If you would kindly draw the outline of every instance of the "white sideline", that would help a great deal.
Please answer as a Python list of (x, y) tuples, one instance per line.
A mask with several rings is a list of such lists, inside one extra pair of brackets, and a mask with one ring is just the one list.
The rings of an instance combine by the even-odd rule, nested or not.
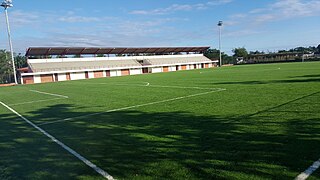
[(65, 98), (69, 98), (70, 97), (62, 95), (56, 94), (55, 94), (44, 92), (39, 91), (35, 90), (29, 90), (32, 92), (36, 92), (37, 93), (49, 95), (59, 97)]
[(302, 173), (298, 175), (295, 179), (296, 180), (305, 180), (315, 171), (320, 167), (320, 158), (319, 160), (313, 163), (313, 165), (312, 165), (306, 170)]
[(184, 99), (197, 96), (203, 95), (216, 92), (224, 91), (227, 89), (216, 88), (216, 89), (211, 91), (200, 93), (184, 96), (174, 98), (158, 101), (148, 103), (144, 104), (137, 105), (120, 108), (110, 110), (102, 112), (96, 113), (80, 116), (68, 118), (60, 120), (38, 124), (38, 126), (41, 126), (51, 124), (68, 121), (71, 121), (78, 118), (88, 117), (91, 116), (103, 114), (113, 112), (124, 110), (132, 109), (135, 108), (140, 107), (157, 104), (173, 101)]
[(80, 160), (88, 166), (95, 170), (95, 171), (101, 175), (105, 178), (109, 180), (113, 180), (113, 177), (105, 171), (100, 168), (94, 164), (78, 153), (60, 141), (51, 135), (41, 128), (36, 125), (20, 114), (13, 109), (2, 102), (0, 100), (0, 104), (2, 105), (18, 116), (26, 122), (32, 126), (43, 134), (49, 138), (54, 142), (59, 145), (64, 149), (74, 156)]

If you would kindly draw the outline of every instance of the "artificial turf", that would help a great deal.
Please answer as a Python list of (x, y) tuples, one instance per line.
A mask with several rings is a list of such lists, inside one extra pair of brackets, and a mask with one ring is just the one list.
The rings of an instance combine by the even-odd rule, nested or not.
[[(0, 100), (103, 169), (117, 179), (293, 179), (320, 158), (320, 62), (294, 63), (238, 66), (143, 75), (74, 81), (0, 88)], [(0, 105), (0, 179), (99, 179), (101, 176), (4, 107)], [(30, 91), (34, 90), (68, 96), (70, 98), (59, 98)], [(72, 117), (79, 117), (68, 121), (40, 125), (44, 123), (53, 122)], [(319, 169), (309, 179), (320, 179)], [(103, 112), (119, 108), (125, 109), (99, 114)], [(227, 89), (215, 92), (215, 88)], [(19, 104), (39, 100), (33, 103)]]

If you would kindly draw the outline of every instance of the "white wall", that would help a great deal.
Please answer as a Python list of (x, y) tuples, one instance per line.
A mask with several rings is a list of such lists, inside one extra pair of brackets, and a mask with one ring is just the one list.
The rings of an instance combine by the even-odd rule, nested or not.
[(193, 64), (188, 66), (190, 70), (194, 69), (194, 65)]
[(130, 69), (130, 75), (135, 75), (142, 74), (142, 69)]
[(94, 72), (90, 71), (88, 73), (88, 78), (91, 78), (89, 79), (94, 78)]
[(106, 71), (104, 69), (103, 73), (103, 77), (107, 77)]
[(176, 66), (169, 66), (169, 71), (176, 71)]
[(34, 83), (41, 83), (41, 79), (40, 75), (34, 75)]
[(122, 76), (121, 70), (116, 70), (117, 72), (117, 76)]
[(121, 70), (110, 70), (110, 77), (121, 76)]
[(181, 65), (179, 65), (178, 68), (178, 70), (182, 70)]
[(153, 67), (152, 69), (152, 73), (161, 73), (162, 71), (162, 67)]
[(75, 73), (70, 73), (71, 80), (76, 80), (85, 79), (85, 72), (75, 72), (77, 73), (73, 72)]
[(110, 70), (110, 77), (118, 76), (117, 75), (117, 70)]
[(58, 81), (66, 81), (67, 79), (67, 78), (65, 73), (61, 73), (59, 74), (58, 75)]

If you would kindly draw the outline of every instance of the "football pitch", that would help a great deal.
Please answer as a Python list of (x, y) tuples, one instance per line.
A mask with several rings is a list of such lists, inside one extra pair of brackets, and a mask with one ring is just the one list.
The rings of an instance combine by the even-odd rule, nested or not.
[[(320, 159), (320, 62), (309, 62), (307, 63), (293, 63), (237, 66), (142, 75), (119, 77), (8, 87), (0, 87), (0, 179), (102, 179), (106, 178), (123, 179), (294, 179)], [(320, 179), (320, 168), (312, 173), (308, 179)]]

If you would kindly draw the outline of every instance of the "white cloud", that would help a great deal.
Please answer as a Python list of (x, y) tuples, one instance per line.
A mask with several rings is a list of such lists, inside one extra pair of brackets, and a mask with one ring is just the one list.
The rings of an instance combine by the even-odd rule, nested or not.
[[(148, 15), (159, 15), (168, 14), (177, 11), (188, 11), (193, 9), (196, 8), (196, 5), (187, 5), (189, 4), (182, 5), (174, 4), (169, 7), (165, 8), (160, 8), (152, 10), (147, 11), (145, 10), (136, 10), (129, 13), (131, 14)], [(203, 6), (197, 4), (198, 8)]]
[[(266, 3), (266, 5), (246, 10), (246, 12), (240, 11), (235, 13), (224, 20), (224, 24), (223, 37), (233, 42), (229, 47), (230, 48), (236, 46), (235, 44), (250, 46), (255, 49), (260, 46), (264, 48), (268, 48), (268, 46), (278, 49), (276, 46), (283, 47), (288, 45), (288, 47), (300, 46), (304, 45), (302, 43), (311, 45), (319, 39), (316, 33), (320, 31), (314, 28), (314, 32), (309, 33), (307, 29), (298, 32), (294, 29), (290, 30), (291, 27), (299, 26), (297, 29), (304, 25), (302, 21), (318, 18), (320, 15), (320, 0), (275, 0)], [(281, 26), (282, 21), (289, 28)], [(319, 24), (315, 19), (315, 27)], [(296, 20), (297, 24), (292, 20)], [(277, 26), (273, 25), (277, 23)]]
[[(46, 23), (47, 24), (60, 22), (65, 23), (78, 23), (97, 22), (101, 22), (106, 20), (110, 20), (117, 19), (114, 17), (104, 17), (98, 16), (100, 17), (90, 16), (82, 16), (76, 15), (76, 12), (72, 11), (63, 12), (59, 13), (55, 12), (30, 12), (18, 10), (13, 10), (15, 11), (9, 11), (9, 17), (10, 23), (13, 27), (13, 28), (17, 27), (21, 27), (25, 26), (30, 25), (34, 26), (42, 23)], [(0, 22), (1, 24), (5, 23), (5, 19), (4, 18), (0, 18)]]
[(268, 6), (267, 8), (263, 9), (255, 9), (251, 11), (251, 15), (256, 16), (255, 21), (259, 23), (263, 23), (288, 19), (304, 17), (316, 16), (320, 16), (320, 1), (318, 0), (305, 1), (301, 0), (278, 0), (278, 1)]
[(239, 21), (233, 20), (226, 20), (228, 21), (224, 21), (223, 24), (225, 26), (232, 26), (240, 24), (239, 23)]
[(213, 1), (210, 1), (206, 3), (190, 4), (174, 4), (168, 7), (164, 8), (159, 8), (151, 10), (135, 10), (130, 12), (130, 14), (143, 15), (159, 15), (170, 14), (179, 11), (183, 11), (200, 10), (204, 10), (211, 6), (216, 6), (226, 4), (231, 2), (234, 0), (217, 0)]
[(94, 22), (101, 21), (101, 18), (96, 17), (92, 17), (76, 16), (69, 16), (65, 17), (61, 17), (57, 20), (64, 22), (74, 23), (85, 22)]
[(319, 7), (320, 3), (320, 1), (310, 1), (306, 2), (299, 0), (281, 0), (283, 1), (278, 1), (270, 7), (279, 10), (280, 10), (284, 13), (281, 13), (287, 17), (300, 16), (306, 16), (311, 15), (316, 12), (319, 12), (319, 9), (316, 7)]
[(242, 29), (244, 30), (240, 30), (230, 31), (224, 32), (223, 36), (230, 37), (238, 37), (250, 35), (254, 35), (263, 33), (263, 31), (261, 31), (250, 29)]
[[(25, 12), (18, 10), (16, 11), (9, 11), (8, 13), (9, 19), (11, 26), (22, 26), (33, 23), (39, 20), (41, 16), (37, 13), (29, 12)], [(5, 18), (0, 18), (0, 22), (1, 24), (5, 23)]]
[(212, 5), (214, 6), (221, 5), (230, 3), (234, 0), (217, 0), (215, 1), (211, 1), (207, 2), (207, 5)]
[(267, 10), (265, 9), (267, 8), (256, 8), (258, 9), (254, 9), (248, 12), (251, 14), (261, 13)]
[(248, 13), (244, 13), (231, 15), (228, 21), (233, 22), (239, 22), (237, 23), (233, 23), (230, 25), (243, 24), (252, 27), (260, 24), (264, 24), (272, 22), (281, 21), (295, 18), (312, 17), (320, 16), (320, 0), (308, 0), (310, 1), (302, 0), (277, 0), (276, 2), (272, 3), (263, 8), (258, 8), (248, 11)]
[[(36, 12), (12, 11), (9, 15), (12, 27), (14, 47), (15, 51), (23, 53), (27, 47), (34, 46), (156, 46), (169, 45), (186, 37), (179, 36), (178, 32), (173, 32), (174, 30), (170, 24), (179, 22), (188, 21), (188, 19), (182, 18), (152, 18), (149, 20), (136, 20), (134, 21), (126, 19), (111, 17), (95, 17), (79, 15), (78, 12), (61, 12), (57, 13), (51, 12)], [(3, 34), (0, 38), (2, 41), (6, 35), (3, 30)], [(6, 48), (6, 44), (0, 44), (0, 48)], [(0, 18), (1, 23), (4, 27), (4, 18)]]
[(224, 36), (246, 36), (253, 35), (259, 33), (263, 33), (263, 29), (270, 23), (281, 21), (288, 20), (296, 18), (313, 17), (320, 16), (320, 0), (311, 0), (307, 1), (303, 0), (277, 0), (262, 8), (258, 8), (250, 10), (246, 13), (240, 13), (229, 16), (229, 19), (225, 20), (224, 24), (229, 27), (226, 28), (231, 32)]
[(238, 14), (236, 14), (229, 16), (234, 19), (243, 18), (245, 18), (249, 15), (245, 14), (242, 14), (244, 13), (240, 14), (242, 13)]

